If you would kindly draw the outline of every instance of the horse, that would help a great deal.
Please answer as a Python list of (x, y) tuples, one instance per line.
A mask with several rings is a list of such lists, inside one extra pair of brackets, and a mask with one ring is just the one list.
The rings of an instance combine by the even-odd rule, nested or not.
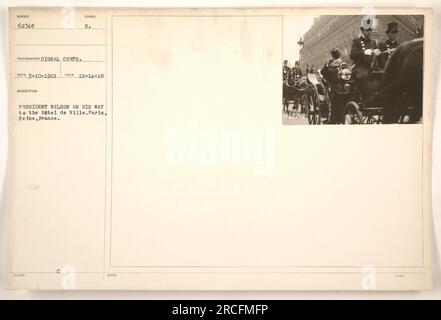
[(291, 69), (286, 80), (284, 81), (283, 86), (283, 112), (289, 114), (289, 103), (291, 100), (294, 104), (294, 107), (297, 108), (301, 104), (300, 100), (302, 97), (303, 93), (301, 85), (302, 85), (302, 80), (297, 79), (295, 74), (294, 69)]
[(311, 74), (315, 73), (314, 70), (314, 65), (310, 66), (307, 64), (306, 73), (307, 74)]
[(377, 95), (369, 99), (366, 103), (371, 105), (375, 104), (382, 105), (384, 109), (383, 116), (383, 123), (396, 123), (403, 121), (404, 115), (408, 115), (408, 123), (415, 123), (421, 120), (422, 114), (423, 73), (423, 48), (424, 42), (422, 38), (418, 38), (404, 43), (397, 47), (391, 55), (385, 67), (383, 78), (383, 86)]

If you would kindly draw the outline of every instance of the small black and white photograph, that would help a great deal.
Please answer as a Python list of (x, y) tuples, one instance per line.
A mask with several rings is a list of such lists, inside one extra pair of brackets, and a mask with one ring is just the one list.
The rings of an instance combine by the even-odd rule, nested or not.
[(422, 123), (423, 93), (424, 15), (324, 15), (320, 16), (283, 16), (283, 80), (282, 125), (357, 124), (409, 124)]

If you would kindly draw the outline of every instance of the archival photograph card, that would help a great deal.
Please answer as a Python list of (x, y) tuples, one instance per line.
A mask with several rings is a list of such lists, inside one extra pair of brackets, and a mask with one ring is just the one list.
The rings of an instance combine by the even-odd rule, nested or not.
[(431, 143), (432, 139), (431, 68), (432, 10), (420, 8), (276, 8), (238, 9), (32, 8), (16, 7), (9, 10), (10, 32), (10, 148), (8, 182), (8, 231), (7, 284), (8, 289), (47, 290), (423, 290), (431, 288)]

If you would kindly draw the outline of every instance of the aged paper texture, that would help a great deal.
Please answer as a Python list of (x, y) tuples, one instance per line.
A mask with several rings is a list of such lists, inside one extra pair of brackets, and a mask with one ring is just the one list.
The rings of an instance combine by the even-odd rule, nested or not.
[(10, 8), (10, 147), (7, 286), (12, 289), (147, 290), (418, 290), (431, 289), (431, 136), (432, 116), (430, 80), (432, 11), (420, 8), (382, 8), (369, 13), (358, 9), (297, 9), (293, 8), (237, 9)]

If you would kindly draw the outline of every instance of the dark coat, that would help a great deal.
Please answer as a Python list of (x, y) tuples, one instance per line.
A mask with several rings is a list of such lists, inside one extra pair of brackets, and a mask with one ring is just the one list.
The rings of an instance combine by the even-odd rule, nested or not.
[(387, 39), (386, 39), (379, 42), (378, 47), (381, 51), (385, 51), (389, 49), (393, 49), (398, 47), (398, 42), (396, 41), (392, 42), (391, 40)]
[(290, 72), (290, 68), (287, 66), (283, 66), (283, 80), (285, 81), (288, 77)]
[[(384, 52), (388, 50), (394, 49), (398, 47), (398, 42), (396, 41), (392, 42), (391, 40), (387, 39), (386, 39), (379, 42), (378, 47), (382, 52)], [(383, 68), (385, 67), (386, 63), (390, 56), (392, 52), (388, 53), (390, 54), (381, 54), (378, 58), (378, 62), (380, 67)]]
[(361, 36), (360, 37), (353, 40), (350, 55), (350, 59), (352, 59), (353, 60), (355, 64), (369, 66), (370, 62), (370, 56), (364, 54), (365, 49), (374, 49), (378, 48), (376, 42), (372, 39), (367, 39)]
[(295, 68), (292, 69), (293, 75), (296, 80), (301, 78), (302, 76), (302, 72), (300, 68), (293, 67)]

